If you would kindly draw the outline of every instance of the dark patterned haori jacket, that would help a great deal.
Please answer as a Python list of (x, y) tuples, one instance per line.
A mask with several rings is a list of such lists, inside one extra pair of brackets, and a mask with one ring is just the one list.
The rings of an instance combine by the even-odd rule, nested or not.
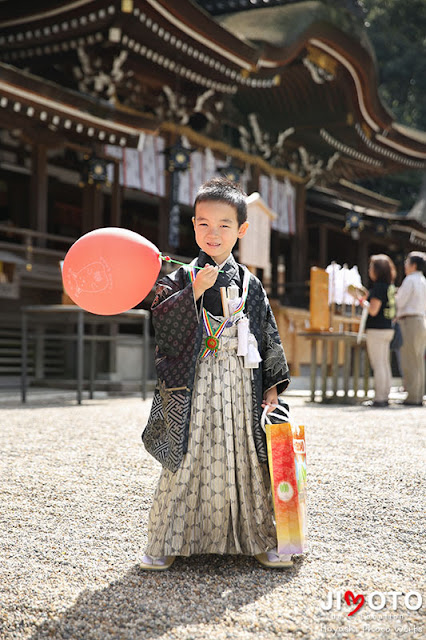
[[(150, 417), (142, 438), (148, 451), (167, 468), (176, 471), (187, 449), (191, 408), (191, 399), (197, 361), (200, 352), (203, 330), (201, 314), (201, 303), (212, 315), (222, 315), (220, 287), (235, 284), (239, 287), (241, 296), (245, 267), (236, 263), (231, 254), (212, 288), (207, 290), (201, 300), (195, 303), (188, 268), (181, 267), (158, 282), (154, 301), (151, 307), (156, 340), (155, 361), (158, 378)], [(288, 385), (290, 380), (289, 371), (275, 320), (266, 294), (259, 280), (251, 274), (245, 310), (250, 322), (250, 331), (255, 335), (262, 360), (258, 368), (253, 369), (252, 397), (253, 405), (253, 431), (258, 457), (261, 462), (267, 462), (267, 453), (264, 433), (260, 425), (261, 404), (264, 392), (276, 385), (279, 395)], [(209, 256), (201, 251), (196, 262), (197, 266), (204, 266), (208, 263), (215, 264)]]

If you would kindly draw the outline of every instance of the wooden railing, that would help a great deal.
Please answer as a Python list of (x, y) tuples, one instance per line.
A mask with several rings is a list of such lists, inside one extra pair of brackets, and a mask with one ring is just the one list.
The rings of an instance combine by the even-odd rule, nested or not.
[[(69, 237), (54, 234), (44, 233), (29, 229), (0, 224), (0, 249), (13, 252), (30, 264), (34, 261), (45, 263), (50, 263), (57, 262), (63, 258), (66, 252), (76, 239)], [(52, 248), (47, 245), (60, 245), (61, 248)]]

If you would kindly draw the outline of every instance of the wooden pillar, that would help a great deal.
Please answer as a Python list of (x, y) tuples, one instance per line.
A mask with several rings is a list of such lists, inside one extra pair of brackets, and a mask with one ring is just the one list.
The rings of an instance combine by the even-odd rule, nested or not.
[(259, 190), (260, 171), (260, 167), (256, 166), (251, 166), (251, 176), (247, 186), (247, 191), (248, 195), (249, 195), (254, 192)]
[(111, 190), (111, 225), (115, 227), (121, 227), (121, 189), (119, 181), (120, 166), (118, 162), (114, 162), (113, 182)]
[(93, 229), (92, 224), (92, 215), (91, 198), (91, 194), (93, 187), (89, 186), (91, 185), (84, 184), (82, 192), (82, 226), (81, 233), (84, 234), (88, 232)]
[[(170, 249), (168, 241), (169, 231), (169, 218), (170, 200), (168, 194), (166, 197), (160, 198), (159, 202), (158, 215), (157, 236), (157, 240), (158, 246), (161, 252), (166, 254), (170, 252)], [(169, 189), (166, 187), (166, 193), (169, 194)], [(168, 174), (166, 180), (166, 185), (168, 185)]]
[[(111, 192), (111, 225), (115, 227), (121, 227), (121, 215), (122, 193), (122, 189), (120, 185), (120, 165), (119, 161), (114, 162), (113, 181)], [(118, 323), (111, 323), (108, 330), (110, 338), (112, 338), (108, 345), (109, 365), (109, 372), (111, 379), (112, 379), (117, 370), (117, 340), (119, 332), (119, 327)]]
[(278, 284), (278, 260), (280, 245), (280, 235), (278, 231), (272, 231), (271, 236), (271, 297), (274, 299), (279, 299)]
[(96, 229), (104, 226), (104, 194), (101, 187), (96, 186), (94, 190), (93, 199), (93, 227)]
[(86, 184), (83, 188), (83, 208), (82, 233), (86, 233), (92, 230), (103, 226), (103, 207), (104, 197), (101, 189), (99, 189), (94, 185)]
[(319, 230), (319, 262), (318, 266), (324, 269), (327, 267), (328, 251), (328, 228), (324, 225), (320, 225)]
[(304, 185), (296, 184), (296, 233), (293, 241), (291, 244), (291, 281), (301, 283), (309, 279), (309, 271), (307, 261), (307, 234), (305, 206), (306, 200), (306, 190)]
[[(171, 191), (172, 181), (170, 172), (166, 170), (165, 173), (165, 195), (159, 199), (157, 234), (157, 243), (160, 250), (163, 254), (167, 254), (173, 252), (169, 245), (169, 223), (170, 211)], [(164, 135), (165, 141), (165, 148), (168, 149), (176, 142), (176, 135), (169, 132)]]
[[(251, 166), (251, 176), (248, 182), (247, 187), (247, 194), (249, 195), (254, 192), (258, 191), (259, 187), (260, 171), (260, 167), (256, 166)], [(250, 265), (246, 265), (250, 272), (261, 280), (262, 280), (261, 273), (262, 270)], [(249, 229), (248, 233), (252, 233), (253, 231)]]
[[(47, 171), (47, 149), (46, 145), (39, 143), (34, 143), (32, 149), (32, 156), (31, 193), (31, 224), (32, 228), (42, 233), (47, 233), (48, 226), (47, 221), (48, 214), (47, 205), (48, 178)], [(38, 246), (46, 246), (46, 238), (38, 238)]]
[(358, 245), (358, 256), (357, 260), (358, 264), (358, 268), (361, 278), (363, 285), (367, 287), (369, 278), (368, 275), (369, 253), (368, 246), (368, 242), (366, 239), (360, 238)]

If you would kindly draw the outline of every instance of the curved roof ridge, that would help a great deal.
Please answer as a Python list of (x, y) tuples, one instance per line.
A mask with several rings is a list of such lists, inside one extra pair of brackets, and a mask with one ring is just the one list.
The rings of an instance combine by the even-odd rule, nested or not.
[(406, 137), (422, 143), (426, 145), (426, 132), (395, 122), (391, 125), (396, 131)]

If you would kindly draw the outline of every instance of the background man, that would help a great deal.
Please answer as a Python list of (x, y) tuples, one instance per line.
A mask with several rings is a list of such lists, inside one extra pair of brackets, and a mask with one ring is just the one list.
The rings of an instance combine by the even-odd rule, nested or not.
[(426, 254), (419, 252), (410, 252), (405, 262), (405, 277), (396, 295), (397, 313), (397, 319), (400, 324), (403, 338), (403, 344), (401, 348), (401, 361), (403, 372), (404, 385), (407, 392), (407, 397), (403, 404), (409, 405), (422, 406), (423, 398), (425, 391), (425, 363), (424, 358), (426, 343), (426, 279), (423, 272), (426, 266)]

